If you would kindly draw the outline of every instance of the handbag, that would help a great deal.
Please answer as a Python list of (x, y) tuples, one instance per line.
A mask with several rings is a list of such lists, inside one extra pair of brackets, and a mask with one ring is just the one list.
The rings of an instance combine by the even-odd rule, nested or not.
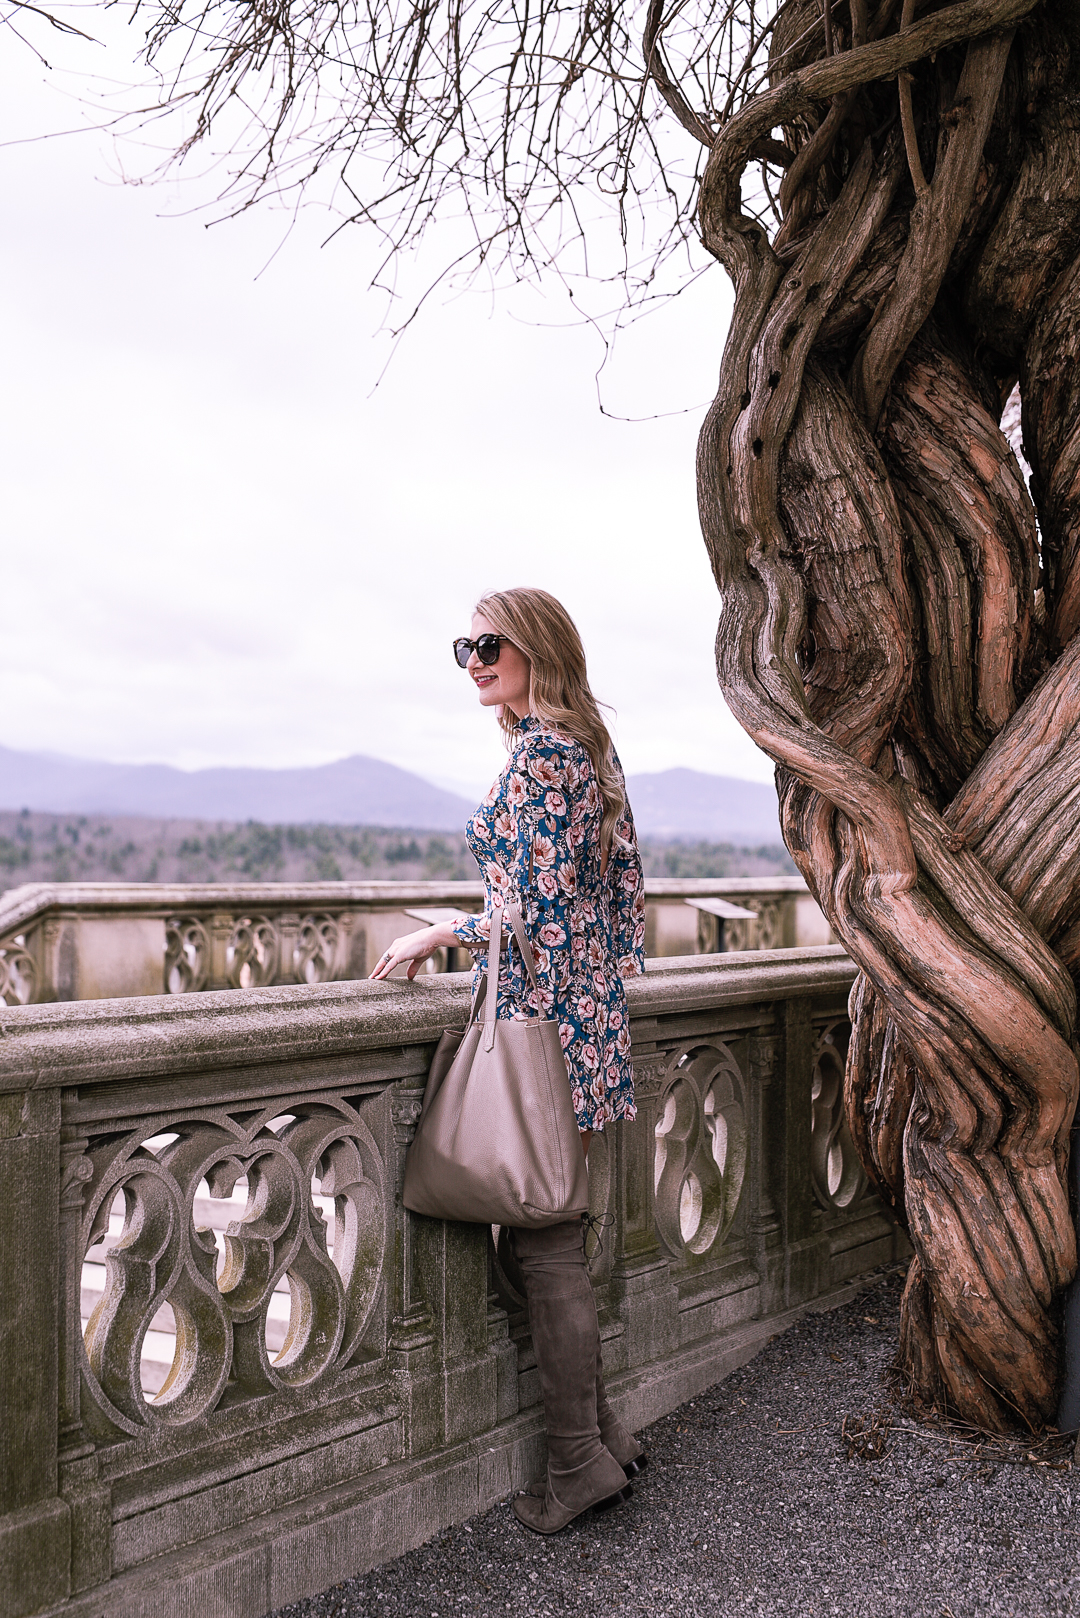
[[(406, 1208), (429, 1217), (514, 1227), (538, 1227), (569, 1221), (589, 1209), (589, 1183), (557, 1022), (538, 1016), (522, 1020), (496, 1017), (504, 911), (493, 907), (487, 968), (477, 986), (465, 1031), (444, 1031), (432, 1061), (417, 1127), (405, 1161), (403, 1199)], [(520, 911), (507, 905), (505, 912), (540, 1006), (539, 986)]]

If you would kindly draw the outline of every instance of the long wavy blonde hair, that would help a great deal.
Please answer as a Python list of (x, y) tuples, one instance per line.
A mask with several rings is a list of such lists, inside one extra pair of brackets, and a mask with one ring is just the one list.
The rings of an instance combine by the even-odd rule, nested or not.
[[(475, 610), (489, 621), (497, 634), (504, 636), (529, 659), (531, 670), (530, 710), (532, 714), (582, 744), (590, 757), (602, 800), (601, 849), (610, 850), (619, 818), (626, 807), (623, 783), (613, 760), (611, 739), (588, 681), (584, 648), (573, 620), (559, 601), (543, 589), (523, 587), (488, 593), (477, 602)], [(507, 744), (511, 746), (519, 725), (516, 716), (504, 706), (499, 718)]]

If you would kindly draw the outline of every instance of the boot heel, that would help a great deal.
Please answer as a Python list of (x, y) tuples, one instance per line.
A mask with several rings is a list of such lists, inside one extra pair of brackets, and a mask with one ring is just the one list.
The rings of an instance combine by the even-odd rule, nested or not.
[(649, 1463), (647, 1454), (643, 1454), (625, 1464), (623, 1470), (629, 1480), (642, 1473), (647, 1469)]
[(623, 1488), (595, 1505), (593, 1509), (597, 1512), (607, 1511), (630, 1499), (633, 1494), (633, 1486), (628, 1482)]

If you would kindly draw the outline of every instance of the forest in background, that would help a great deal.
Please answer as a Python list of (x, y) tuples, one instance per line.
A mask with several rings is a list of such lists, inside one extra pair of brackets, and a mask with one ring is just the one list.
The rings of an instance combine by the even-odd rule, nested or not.
[[(236, 881), (418, 880), (477, 879), (477, 869), (462, 834), (359, 826), (238, 823), (118, 816), (53, 814), (25, 811), (0, 811), (0, 892), (31, 882), (128, 882), (205, 883)], [(660, 877), (770, 876), (795, 874), (795, 867), (782, 843), (746, 849), (725, 842), (641, 840), (646, 875)]]

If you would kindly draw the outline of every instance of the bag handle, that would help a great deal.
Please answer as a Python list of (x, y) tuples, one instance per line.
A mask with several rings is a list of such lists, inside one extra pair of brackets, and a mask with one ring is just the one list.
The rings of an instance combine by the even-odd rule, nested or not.
[(537, 1002), (538, 1018), (540, 1014), (540, 991), (535, 969), (532, 949), (525, 930), (521, 912), (517, 906), (508, 906), (506, 909), (518, 948), (522, 956)]
[(484, 1048), (490, 1052), (494, 1044), (499, 975), (503, 936), (503, 914), (504, 908), (516, 943), (523, 959), (537, 1003), (537, 1021), (541, 1015), (540, 991), (531, 949), (519, 908), (510, 905), (492, 907), (483, 1014)]

